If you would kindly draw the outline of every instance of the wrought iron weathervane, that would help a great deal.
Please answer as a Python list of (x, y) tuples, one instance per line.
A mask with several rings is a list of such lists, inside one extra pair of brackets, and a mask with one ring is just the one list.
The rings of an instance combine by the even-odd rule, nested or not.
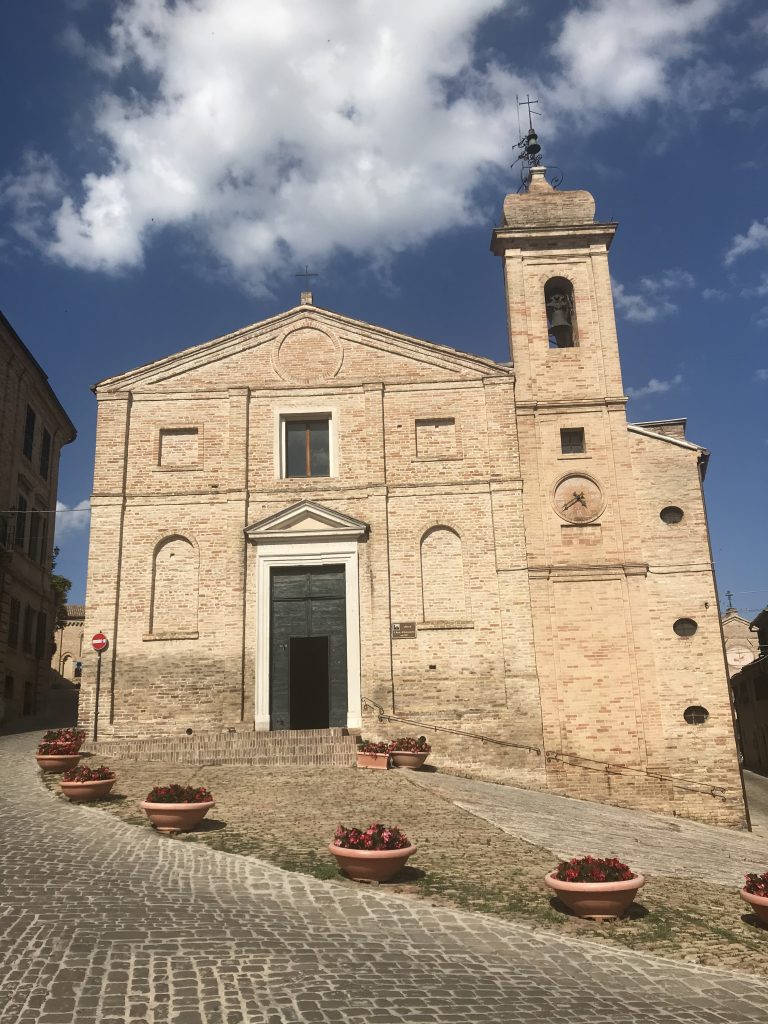
[[(521, 101), (516, 97), (518, 108), (518, 127), (520, 138), (517, 147), (519, 152), (517, 157), (511, 166), (521, 163), (521, 182), (520, 191), (527, 190), (530, 180), (532, 167), (541, 166), (541, 146), (538, 140), (538, 136), (533, 126), (532, 119), (534, 115), (541, 116), (541, 112), (531, 109), (539, 102), (538, 99), (531, 100), (529, 95), (526, 95), (526, 99)], [(523, 135), (519, 119), (519, 109), (522, 105), (528, 107), (529, 130)], [(562, 182), (563, 174), (556, 167), (550, 183), (555, 189)]]

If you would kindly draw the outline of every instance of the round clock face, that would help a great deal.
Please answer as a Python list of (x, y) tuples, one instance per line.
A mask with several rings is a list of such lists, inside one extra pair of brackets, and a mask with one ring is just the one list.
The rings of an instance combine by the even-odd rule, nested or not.
[(727, 659), (728, 663), (733, 666), (742, 666), (752, 662), (755, 656), (753, 652), (750, 648), (743, 646), (735, 646), (726, 648)]
[(604, 506), (603, 494), (598, 484), (592, 478), (579, 474), (574, 474), (565, 477), (556, 485), (553, 495), (553, 503), (556, 511), (563, 518), (572, 523), (584, 523), (592, 521), (600, 515)]

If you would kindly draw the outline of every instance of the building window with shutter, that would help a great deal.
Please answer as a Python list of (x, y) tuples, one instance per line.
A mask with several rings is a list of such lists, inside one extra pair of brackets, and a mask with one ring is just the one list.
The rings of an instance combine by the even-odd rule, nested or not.
[(20, 615), (20, 601), (11, 597), (9, 611), (8, 642), (8, 646), (14, 649), (18, 647)]
[(39, 510), (33, 509), (29, 515), (29, 531), (27, 552), (30, 558), (36, 562), (40, 561), (40, 548), (42, 517)]
[(36, 622), (36, 612), (30, 605), (25, 605), (22, 633), (22, 649), (24, 653), (33, 654), (34, 649), (33, 645), (34, 641)]
[(26, 497), (20, 493), (17, 500), (16, 525), (14, 542), (16, 547), (23, 549), (25, 546), (25, 542), (27, 534), (26, 523), (27, 525), (27, 513), (28, 505)]
[(46, 653), (47, 627), (47, 613), (40, 611), (37, 616), (35, 640), (35, 655), (42, 658)]
[(43, 429), (42, 435), (40, 457), (40, 462), (39, 466), (40, 474), (44, 479), (48, 479), (50, 468), (51, 444), (51, 435), (47, 429)]
[(32, 459), (36, 419), (36, 415), (30, 406), (27, 405), (23, 444), (23, 454), (30, 460)]

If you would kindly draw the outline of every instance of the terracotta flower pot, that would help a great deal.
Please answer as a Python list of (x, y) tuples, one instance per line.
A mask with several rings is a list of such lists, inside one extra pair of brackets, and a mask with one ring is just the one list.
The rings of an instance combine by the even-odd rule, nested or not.
[(61, 781), (59, 785), (62, 793), (74, 802), (86, 802), (106, 797), (110, 792), (116, 781), (116, 776), (110, 779), (82, 781)]
[(352, 880), (367, 882), (380, 882), (387, 881), (396, 875), (405, 865), (409, 857), (417, 851), (416, 844), (394, 850), (360, 850), (337, 847), (333, 843), (329, 845), (329, 850), (336, 858), (339, 868)]
[(385, 753), (369, 753), (358, 751), (356, 755), (357, 761), (357, 767), (385, 770), (389, 769), (390, 765), (389, 760), (389, 754)]
[(393, 750), (391, 754), (392, 761), (396, 767), (414, 770), (420, 769), (428, 757), (430, 752), (420, 751), (401, 751)]
[(554, 871), (545, 876), (544, 881), (557, 895), (567, 907), (580, 917), (602, 919), (619, 917), (625, 913), (632, 903), (639, 889), (645, 882), (644, 876), (638, 873), (631, 879), (613, 882), (571, 882), (558, 880)]
[(79, 763), (82, 755), (78, 754), (54, 754), (48, 755), (40, 754), (36, 754), (36, 761), (43, 771), (60, 773), (74, 767)]
[(140, 801), (140, 806), (147, 816), (152, 824), (159, 832), (171, 834), (193, 830), (204, 818), (209, 809), (216, 805), (213, 800), (204, 802), (192, 803), (152, 803), (145, 801)]
[(747, 892), (746, 888), (742, 888), (740, 892), (741, 897), (746, 903), (750, 904), (752, 910), (757, 917), (763, 924), (768, 925), (768, 898)]

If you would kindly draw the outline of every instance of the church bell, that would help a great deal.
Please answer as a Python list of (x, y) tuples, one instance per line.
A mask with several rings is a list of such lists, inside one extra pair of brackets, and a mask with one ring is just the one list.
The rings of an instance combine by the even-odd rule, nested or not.
[(560, 295), (552, 295), (548, 304), (550, 308), (549, 327), (549, 333), (554, 336), (556, 343), (558, 347), (570, 347), (573, 343), (573, 331), (568, 301), (566, 296)]
[(537, 133), (531, 128), (526, 137), (526, 143), (525, 147), (527, 157), (536, 157), (541, 151), (541, 147), (538, 141)]

